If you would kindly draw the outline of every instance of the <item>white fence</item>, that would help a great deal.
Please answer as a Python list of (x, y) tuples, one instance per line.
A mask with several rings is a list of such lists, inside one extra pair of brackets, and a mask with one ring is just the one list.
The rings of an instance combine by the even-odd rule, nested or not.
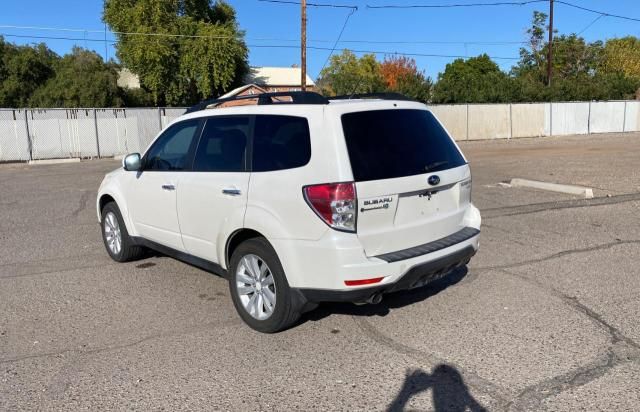
[(640, 101), (609, 101), (607, 102), (570, 102), (548, 103), (498, 104), (435, 105), (429, 107), (443, 123), (456, 140), (503, 139), (507, 138), (553, 136), (597, 133), (630, 132), (640, 131)]
[[(153, 138), (172, 120), (184, 113), (185, 108), (90, 109), (0, 109), (0, 161), (25, 161), (33, 159), (106, 157), (144, 151)], [(640, 101), (610, 101), (606, 102), (573, 102), (551, 103), (437, 105), (429, 106), (456, 140), (500, 139), (614, 132), (640, 132)]]
[(0, 161), (21, 161), (58, 158), (89, 157), (107, 157), (143, 151), (158, 133), (163, 128), (171, 121), (184, 113), (185, 108), (145, 108), (123, 109), (0, 109)]

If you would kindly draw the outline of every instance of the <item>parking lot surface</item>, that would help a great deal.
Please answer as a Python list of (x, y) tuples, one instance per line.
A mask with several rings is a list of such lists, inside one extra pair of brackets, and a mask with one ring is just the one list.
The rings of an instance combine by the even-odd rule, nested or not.
[[(640, 134), (612, 135), (460, 143), (473, 169), (473, 197), (483, 213), (481, 248), (468, 267), (422, 289), (391, 295), (375, 306), (325, 305), (305, 315), (298, 326), (276, 335), (259, 334), (246, 327), (236, 314), (224, 279), (170, 258), (157, 255), (135, 262), (117, 265), (105, 253), (95, 212), (95, 195), (103, 174), (119, 166), (114, 160), (94, 160), (76, 164), (41, 166), (0, 165), (0, 410), (130, 409), (135, 410), (466, 410), (625, 410), (640, 411), (640, 159)], [(586, 200), (552, 192), (502, 187), (497, 183), (517, 177), (593, 187), (597, 198)]]

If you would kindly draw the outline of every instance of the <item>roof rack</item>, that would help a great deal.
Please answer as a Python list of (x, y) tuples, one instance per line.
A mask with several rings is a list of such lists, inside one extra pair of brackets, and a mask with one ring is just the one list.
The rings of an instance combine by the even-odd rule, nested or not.
[[(300, 104), (323, 105), (328, 104), (329, 100), (323, 96), (315, 92), (297, 91), (290, 92), (279, 92), (265, 93), (253, 95), (237, 96), (226, 98), (217, 98), (205, 100), (187, 109), (186, 113), (190, 113), (206, 109), (212, 106), (216, 106), (228, 102), (258, 99), (258, 105), (287, 104)], [(281, 97), (287, 97), (287, 100), (280, 100)]]
[(363, 99), (372, 99), (391, 100), (414, 101), (414, 100), (402, 94), (393, 92), (383, 92), (379, 93), (373, 93), (357, 94), (336, 96), (328, 98), (331, 100), (340, 100)]

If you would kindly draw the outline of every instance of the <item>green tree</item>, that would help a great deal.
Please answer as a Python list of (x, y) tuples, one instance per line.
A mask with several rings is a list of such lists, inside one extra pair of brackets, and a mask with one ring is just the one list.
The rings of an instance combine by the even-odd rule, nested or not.
[(318, 84), (323, 93), (327, 95), (346, 95), (358, 93), (368, 93), (381, 92), (386, 89), (385, 83), (380, 68), (380, 64), (373, 54), (367, 54), (359, 58), (352, 52), (348, 50), (345, 50), (340, 54), (332, 56), (330, 63), (327, 67), (322, 70)]
[(93, 51), (86, 50), (75, 46), (71, 53), (66, 55), (54, 65), (55, 75), (46, 82), (43, 87), (38, 88), (29, 101), (31, 106), (44, 107), (118, 107), (122, 105), (121, 93), (117, 85), (118, 74), (116, 65), (112, 63), (104, 63), (102, 57)]
[[(583, 74), (589, 74), (593, 75), (601, 59), (603, 48), (602, 42), (587, 43), (584, 39), (575, 34), (555, 36), (553, 42), (553, 78), (559, 78), (577, 76)], [(533, 15), (532, 26), (526, 31), (529, 35), (528, 48), (520, 48), (520, 60), (511, 72), (517, 76), (529, 76), (534, 80), (546, 83), (548, 55), (548, 44), (545, 40), (547, 31), (547, 14), (535, 11)]]
[(526, 31), (529, 36), (528, 44), (528, 48), (522, 47), (519, 52), (520, 59), (517, 65), (512, 69), (512, 73), (517, 77), (528, 76), (531, 80), (543, 82), (546, 77), (546, 72), (542, 71), (546, 66), (546, 61), (547, 57), (543, 50), (546, 44), (544, 39), (547, 31), (547, 14), (537, 11), (533, 11), (532, 26)]
[(545, 13), (534, 12), (531, 28), (527, 32), (530, 36), (527, 48), (521, 48), (519, 63), (510, 71), (513, 77), (512, 92), (515, 101), (605, 100), (627, 98), (633, 97), (637, 82), (628, 74), (633, 72), (634, 63), (633, 50), (639, 44), (628, 38), (611, 40), (607, 46), (600, 41), (589, 43), (583, 38), (575, 34), (555, 36), (553, 42), (553, 79), (551, 87), (547, 87), (548, 44), (545, 40), (547, 28), (547, 17)]
[(54, 75), (54, 65), (59, 60), (59, 56), (49, 49), (43, 43), (32, 46), (18, 46), (6, 42), (0, 36), (0, 107), (24, 107), (28, 106), (31, 95)]
[[(211, 2), (207, 0), (105, 0), (103, 19), (115, 32), (143, 33), (147, 35), (118, 35), (117, 54), (124, 66), (140, 76), (141, 84), (151, 92), (156, 104), (189, 104), (221, 93), (240, 84), (244, 75), (248, 72), (247, 58), (248, 54), (243, 32), (239, 30), (233, 8), (224, 1)], [(197, 37), (179, 37), (173, 34)]]
[(127, 88), (121, 88), (120, 91), (121, 97), (123, 101), (123, 105), (126, 107), (146, 107), (154, 105), (154, 101), (153, 97), (150, 92), (142, 88), (131, 89)]
[(426, 103), (431, 101), (431, 99), (433, 84), (430, 78), (421, 73), (416, 74), (405, 74), (398, 77), (397, 84), (395, 88), (388, 90), (400, 93), (406, 96), (421, 102)]
[(465, 60), (460, 58), (447, 65), (444, 72), (439, 74), (438, 81), (434, 87), (433, 102), (438, 103), (493, 103), (510, 101), (512, 89), (511, 80), (487, 54)]

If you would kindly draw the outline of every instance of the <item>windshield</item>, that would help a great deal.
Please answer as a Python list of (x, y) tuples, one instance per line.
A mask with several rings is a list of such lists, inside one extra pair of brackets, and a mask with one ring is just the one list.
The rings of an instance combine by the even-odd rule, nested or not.
[(384, 110), (357, 112), (342, 115), (342, 124), (355, 181), (364, 181), (388, 179), (421, 174), (454, 168), (465, 164), (465, 160), (444, 129), (429, 111), (423, 110), (403, 109), (399, 110)]

